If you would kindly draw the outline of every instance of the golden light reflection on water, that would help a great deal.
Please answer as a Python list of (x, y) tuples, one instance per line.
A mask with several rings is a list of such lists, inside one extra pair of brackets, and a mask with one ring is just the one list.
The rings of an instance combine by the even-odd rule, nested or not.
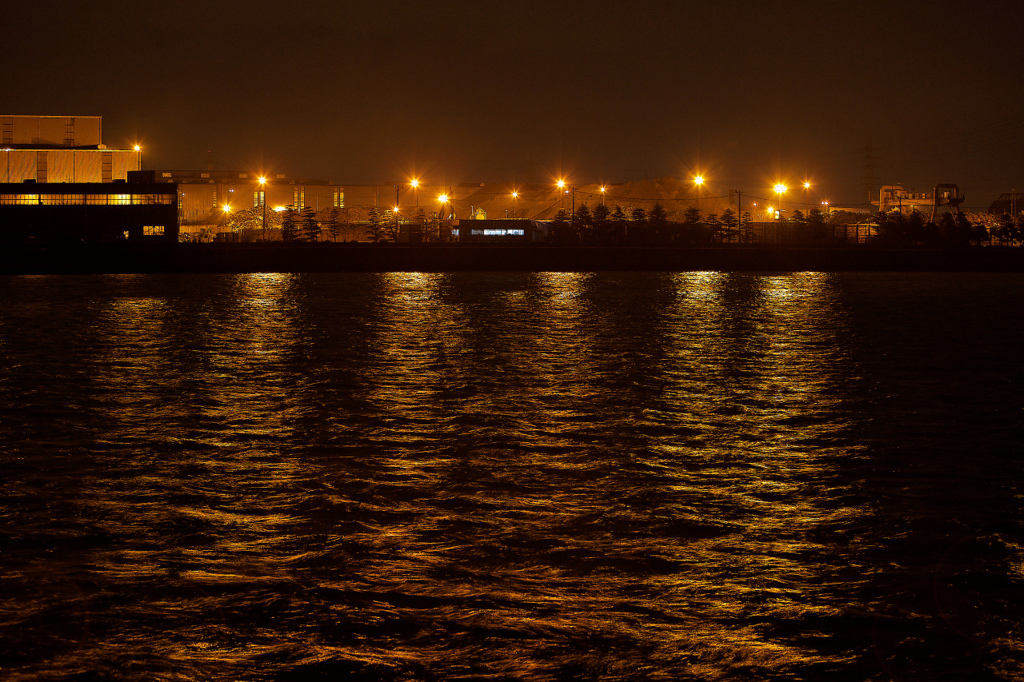
[(154, 286), (144, 275), (121, 278), (116, 281), (120, 294), (109, 298), (96, 321), (100, 357), (92, 388), (101, 414), (99, 440), (116, 455), (105, 469), (83, 483), (88, 495), (84, 517), (101, 519), (114, 536), (178, 538), (158, 552), (118, 551), (100, 553), (94, 562), (111, 580), (131, 582), (158, 580), (175, 582), (180, 589), (170, 609), (201, 609), (208, 591), (228, 583), (248, 583), (287, 580), (288, 570), (275, 555), (288, 537), (281, 529), (296, 522), (293, 514), (281, 512), (298, 480), (307, 476), (303, 463), (282, 453), (296, 408), (294, 391), (299, 383), (287, 363), (301, 341), (291, 275), (239, 275), (231, 287), (210, 293), (223, 299), (215, 306), (195, 305), (205, 298), (144, 294)]

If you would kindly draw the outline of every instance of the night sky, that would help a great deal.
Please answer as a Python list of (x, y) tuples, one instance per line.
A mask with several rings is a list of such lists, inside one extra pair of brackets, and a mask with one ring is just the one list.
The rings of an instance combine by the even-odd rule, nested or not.
[(713, 195), (737, 189), (766, 194), (778, 179), (794, 185), (810, 178), (818, 195), (836, 205), (863, 203), (866, 147), (873, 146), (876, 185), (900, 182), (921, 192), (942, 181), (965, 188), (968, 208), (985, 206), (1001, 192), (1024, 189), (1024, 88), (1019, 75), (1024, 56), (1019, 7), (1011, 2), (628, 2), (329, 2), (24, 2), (4, 4), (6, 32), (0, 47), (2, 114), (102, 115), (105, 143), (116, 148), (142, 143), (146, 168), (204, 169), (210, 151), (216, 168), (264, 170), (349, 184), (395, 183), (416, 175), (431, 184), (492, 181), (547, 182), (560, 174), (579, 184), (705, 173)]

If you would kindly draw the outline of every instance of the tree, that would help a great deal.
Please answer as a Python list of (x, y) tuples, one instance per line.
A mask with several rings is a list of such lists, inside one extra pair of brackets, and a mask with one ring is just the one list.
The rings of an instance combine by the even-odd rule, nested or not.
[(384, 234), (381, 215), (377, 207), (372, 207), (368, 213), (367, 228), (367, 237), (374, 243), (378, 243), (382, 241)]
[(722, 235), (726, 241), (731, 241), (737, 234), (737, 230), (738, 220), (734, 211), (730, 208), (726, 208), (723, 212), (720, 219)]
[(923, 244), (926, 240), (925, 236), (923, 216), (916, 210), (912, 210), (908, 218), (906, 225), (906, 233), (908, 241), (915, 244)]
[(322, 231), (315, 212), (312, 207), (308, 206), (302, 209), (301, 216), (301, 239), (312, 242), (317, 242)]
[(1008, 214), (1004, 213), (999, 217), (998, 222), (993, 232), (994, 236), (999, 239), (1001, 246), (1014, 240), (1016, 229), (1016, 224), (1012, 217)]
[(660, 202), (655, 202), (648, 216), (648, 220), (654, 233), (655, 238), (663, 237), (668, 227), (668, 223), (667, 214)]
[(955, 246), (957, 242), (956, 229), (956, 222), (951, 213), (943, 213), (939, 221), (938, 226), (939, 237), (943, 245), (948, 246)]
[(231, 217), (226, 226), (229, 230), (234, 232), (242, 230), (257, 230), (262, 228), (262, 212), (255, 209), (244, 209), (232, 213)]
[(392, 242), (398, 242), (400, 227), (399, 221), (400, 215), (397, 211), (389, 210), (384, 213), (382, 226), (387, 237)]
[(328, 215), (324, 226), (327, 232), (331, 237), (334, 242), (336, 242), (341, 230), (340, 219), (340, 213), (337, 207), (331, 209)]
[(825, 241), (827, 229), (825, 218), (821, 211), (818, 208), (814, 208), (809, 211), (807, 218), (807, 230), (809, 238), (813, 243), (821, 243)]
[(286, 242), (293, 242), (299, 240), (299, 228), (297, 211), (289, 206), (283, 213), (281, 228), (282, 236), (282, 240)]
[(641, 207), (635, 207), (631, 213), (631, 221), (635, 223), (647, 223), (647, 213), (645, 209)]
[(710, 240), (712, 244), (722, 241), (722, 227), (717, 214), (711, 213), (705, 218), (704, 223), (710, 236)]
[(700, 209), (694, 206), (689, 206), (684, 212), (684, 224), (692, 226), (700, 224), (701, 220), (701, 213)]
[[(971, 240), (980, 246), (984, 242), (990, 240), (990, 234), (984, 222), (979, 221), (971, 224)], [(1014, 239), (1013, 232), (1011, 231), (1010, 239), (1011, 243)]]
[(626, 221), (627, 217), (623, 209), (620, 205), (615, 205), (613, 210), (610, 215), (610, 219), (613, 221), (620, 222)]
[(592, 224), (592, 215), (586, 203), (582, 203), (576, 207), (573, 219), (574, 223), (583, 227), (590, 227)]
[(569, 239), (570, 231), (569, 214), (563, 209), (559, 209), (556, 213), (550, 226), (551, 231), (550, 236), (551, 240), (556, 243), (564, 243)]

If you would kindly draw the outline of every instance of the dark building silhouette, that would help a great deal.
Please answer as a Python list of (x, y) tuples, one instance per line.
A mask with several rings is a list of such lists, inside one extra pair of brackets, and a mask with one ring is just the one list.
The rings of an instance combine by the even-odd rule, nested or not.
[(132, 182), (120, 181), (109, 183), (40, 183), (32, 181), (0, 184), (0, 242), (8, 244), (107, 243), (123, 241), (142, 243), (176, 243), (178, 239), (177, 185), (153, 182), (151, 173), (131, 172)]

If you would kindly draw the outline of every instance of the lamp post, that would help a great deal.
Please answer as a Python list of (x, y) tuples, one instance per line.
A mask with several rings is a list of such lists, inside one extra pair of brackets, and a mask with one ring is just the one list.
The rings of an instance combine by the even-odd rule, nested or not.
[(438, 214), (438, 240), (442, 242), (441, 229), (441, 224), (442, 220), (447, 220), (446, 213), (446, 208), (449, 198), (448, 194), (442, 194), (438, 196), (438, 200), (441, 205), (441, 210)]
[(696, 189), (697, 197), (697, 208), (699, 213), (701, 206), (701, 190), (704, 184), (705, 180), (703, 176), (699, 174), (695, 176), (693, 181)]
[(599, 190), (601, 194), (601, 203), (603, 207), (605, 204), (605, 198), (606, 188), (605, 186), (601, 186)]
[(811, 187), (811, 183), (808, 181), (804, 181), (803, 186), (805, 193), (805, 207), (807, 212), (809, 213), (810, 207), (809, 195), (809, 191)]
[(419, 180), (414, 178), (409, 183), (413, 190), (415, 207), (418, 208), (418, 192), (417, 192), (419, 185)]
[(258, 180), (260, 187), (259, 199), (262, 206), (262, 235), (263, 241), (266, 241), (266, 229), (267, 225), (266, 220), (266, 184), (267, 178), (264, 176), (260, 176)]
[(135, 143), (134, 148), (137, 154), (137, 158), (138, 170), (141, 171), (142, 167), (141, 146)]
[(514, 190), (511, 194), (513, 200), (512, 219), (515, 219), (516, 205), (517, 204), (518, 192)]
[(778, 196), (778, 220), (782, 220), (782, 195), (787, 191), (787, 187), (783, 183), (778, 183), (774, 186), (774, 190)]
[(564, 200), (565, 195), (571, 194), (571, 204), (570, 225), (574, 224), (575, 214), (575, 186), (569, 186), (567, 190), (565, 180), (559, 179), (555, 185), (562, 191), (562, 209), (564, 210), (565, 207)]

